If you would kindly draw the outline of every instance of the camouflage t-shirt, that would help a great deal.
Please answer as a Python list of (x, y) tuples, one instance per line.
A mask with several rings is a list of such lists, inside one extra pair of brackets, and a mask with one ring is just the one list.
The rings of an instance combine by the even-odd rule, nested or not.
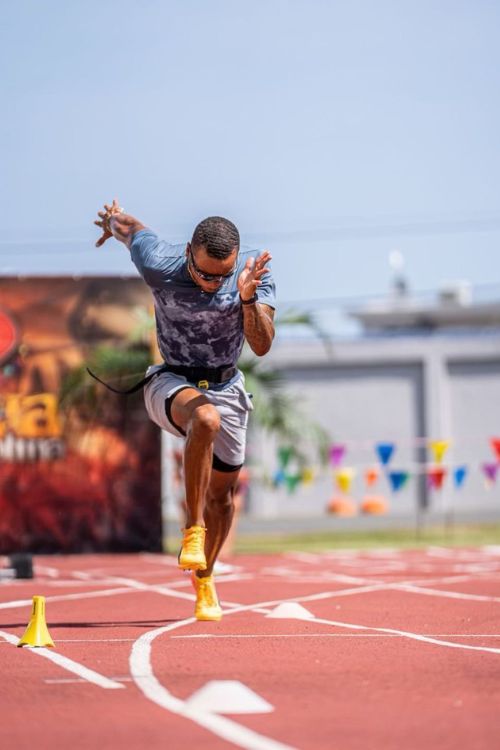
[[(244, 342), (242, 308), (237, 287), (237, 280), (249, 257), (258, 257), (259, 251), (241, 247), (235, 272), (225, 280), (215, 293), (204, 292), (192, 279), (187, 268), (186, 245), (171, 245), (159, 239), (149, 228), (136, 233), (131, 244), (131, 257), (140, 274), (152, 290), (154, 296), (158, 345), (165, 362), (176, 365), (211, 367), (236, 364)], [(271, 273), (262, 276), (262, 283), (257, 290), (258, 301), (275, 308), (275, 286)]]

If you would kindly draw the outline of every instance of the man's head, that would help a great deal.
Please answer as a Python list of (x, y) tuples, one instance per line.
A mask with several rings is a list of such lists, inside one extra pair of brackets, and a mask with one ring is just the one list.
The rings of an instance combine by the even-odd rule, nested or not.
[(236, 264), (240, 240), (239, 233), (235, 225), (227, 219), (220, 217), (209, 217), (198, 224), (194, 231), (191, 242), (187, 246), (186, 251), (189, 272), (196, 284), (205, 291), (214, 292), (220, 287), (225, 278), (234, 272)]

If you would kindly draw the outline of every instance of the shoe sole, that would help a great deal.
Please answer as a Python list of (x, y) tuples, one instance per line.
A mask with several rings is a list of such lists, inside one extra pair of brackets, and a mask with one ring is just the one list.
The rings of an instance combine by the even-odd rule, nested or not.
[(182, 547), (177, 557), (178, 561), (178, 568), (184, 571), (189, 570), (195, 571), (199, 570), (201, 571), (206, 570), (207, 566), (204, 556), (201, 560), (188, 562), (184, 561), (181, 561), (182, 553)]
[(201, 562), (195, 563), (197, 562), (185, 563), (187, 562), (182, 563), (179, 559), (178, 563), (178, 567), (182, 570), (203, 571), (207, 569), (206, 562)]
[(207, 615), (195, 615), (197, 621), (220, 621), (222, 618), (222, 612), (221, 614), (213, 616)]

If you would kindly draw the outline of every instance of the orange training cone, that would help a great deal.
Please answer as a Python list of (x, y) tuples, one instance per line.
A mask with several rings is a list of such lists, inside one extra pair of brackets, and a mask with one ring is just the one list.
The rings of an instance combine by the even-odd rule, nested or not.
[(31, 618), (24, 634), (16, 646), (20, 647), (24, 646), (37, 647), (54, 647), (54, 643), (50, 635), (46, 624), (45, 615), (45, 596), (33, 596), (33, 605)]

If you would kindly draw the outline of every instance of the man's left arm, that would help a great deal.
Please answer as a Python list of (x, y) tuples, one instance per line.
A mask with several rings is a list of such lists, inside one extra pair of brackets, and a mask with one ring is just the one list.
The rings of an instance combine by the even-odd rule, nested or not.
[(263, 283), (263, 277), (270, 272), (266, 264), (271, 260), (271, 255), (266, 249), (257, 259), (249, 258), (238, 279), (238, 288), (242, 306), (244, 335), (253, 352), (259, 356), (266, 354), (270, 348), (275, 334), (274, 323), (274, 309), (270, 305), (259, 303), (257, 290)]
[(246, 339), (253, 352), (258, 356), (262, 356), (269, 351), (275, 334), (274, 323), (274, 309), (267, 305), (256, 302), (250, 304), (242, 304), (244, 333)]

